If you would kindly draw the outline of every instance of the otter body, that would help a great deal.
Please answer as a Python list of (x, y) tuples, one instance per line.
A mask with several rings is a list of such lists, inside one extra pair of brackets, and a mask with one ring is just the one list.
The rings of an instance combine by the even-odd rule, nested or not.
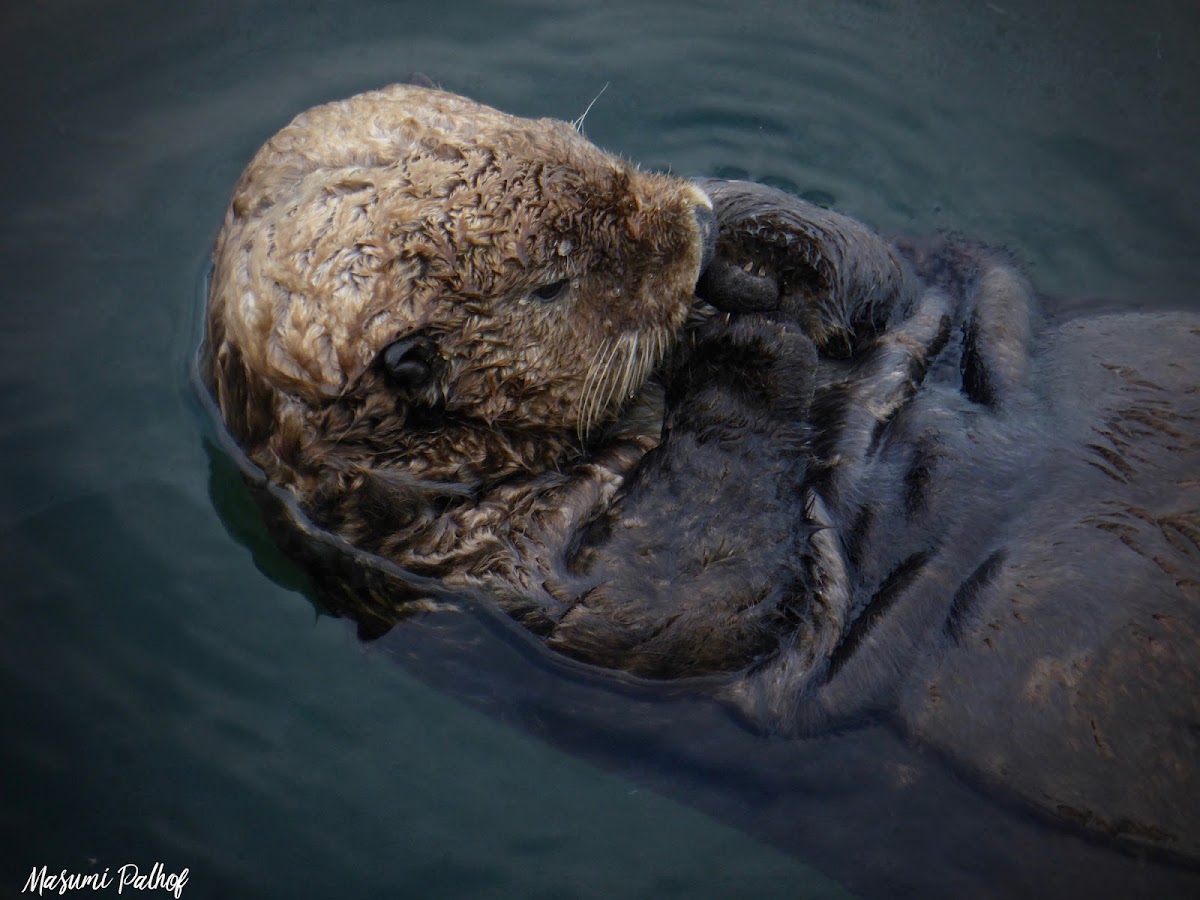
[(762, 730), (806, 735), (882, 719), (999, 790), (1062, 822), (1175, 857), (1200, 860), (1200, 318), (1181, 314), (1105, 316), (1048, 324), (1021, 274), (1002, 256), (960, 241), (890, 245), (856, 222), (755, 184), (686, 182), (641, 172), (591, 146), (566, 124), (515, 119), (442, 92), (396, 86), (305, 113), (260, 151), (239, 184), (216, 250), (203, 369), (223, 419), (257, 479), (272, 490), (282, 538), (302, 557), (316, 527), (378, 562), (378, 578), (324, 550), (313, 570), (331, 606), (377, 631), (409, 614), (471, 592), (500, 608), (556, 652), (593, 665), (658, 679), (693, 676)]
[[(741, 707), (766, 726), (812, 733), (875, 714), (1044, 811), (1101, 832), (1196, 857), (1200, 790), (1200, 471), (1200, 318), (1180, 313), (1103, 315), (1050, 324), (1039, 314), (1030, 288), (1008, 260), (983, 248), (948, 241), (894, 248), (910, 268), (881, 326), (878, 305), (856, 297), (821, 313), (834, 354), (822, 354), (809, 426), (817, 433), (808, 483), (841, 550), (846, 615), (832, 650), (816, 665), (795, 666), (811, 652), (795, 645), (730, 688)], [(831, 215), (760, 186), (713, 184), (709, 186), (724, 230), (718, 258), (752, 256), (779, 290), (767, 315), (803, 323), (816, 305), (786, 272), (799, 256), (846, 259), (827, 232), (814, 241), (804, 228)], [(733, 290), (718, 301), (735, 308), (742, 296)], [(885, 256), (881, 245), (861, 255)]]

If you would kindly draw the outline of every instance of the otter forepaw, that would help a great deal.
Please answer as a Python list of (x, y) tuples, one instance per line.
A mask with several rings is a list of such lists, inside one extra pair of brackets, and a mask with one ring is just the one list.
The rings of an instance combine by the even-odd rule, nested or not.
[(811, 339), (797, 328), (754, 316), (727, 321), (711, 320), (694, 332), (690, 351), (668, 389), (667, 399), (672, 419), (677, 421), (686, 416), (691, 421), (721, 417), (729, 421), (745, 420), (765, 414), (770, 419), (797, 422), (806, 417), (813, 393), (813, 382), (817, 361), (817, 351)]
[(779, 280), (774, 274), (750, 265), (739, 265), (731, 259), (718, 255), (703, 272), (696, 289), (697, 296), (721, 310), (732, 312), (766, 312), (778, 310), (781, 293)]

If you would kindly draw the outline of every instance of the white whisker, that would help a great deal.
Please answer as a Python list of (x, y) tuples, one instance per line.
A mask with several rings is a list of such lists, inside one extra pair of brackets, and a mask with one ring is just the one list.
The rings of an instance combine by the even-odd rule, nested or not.
[(628, 358), (628, 344), (631, 336), (627, 334), (621, 336), (617, 345), (618, 353), (614, 355), (610, 369), (610, 377), (607, 384), (601, 410), (607, 410), (612, 406), (617, 395), (625, 366)]
[(598, 362), (605, 349), (606, 344), (601, 343), (596, 349), (588, 363), (586, 371), (584, 383), (579, 402), (579, 420), (577, 424), (577, 434), (582, 442), (587, 429), (587, 410), (590, 396), (594, 389), (599, 370)]
[(610, 338), (598, 347), (589, 364), (583, 392), (580, 401), (578, 432), (581, 441), (585, 439), (587, 433), (599, 414), (599, 400), (605, 389), (604, 383), (610, 368), (610, 358), (616, 349), (617, 340)]
[(670, 334), (661, 330), (655, 330), (645, 335), (634, 332), (609, 338), (597, 348), (589, 364), (579, 402), (579, 417), (577, 432), (581, 441), (585, 440), (589, 431), (610, 413), (625, 405), (642, 386), (653, 371), (666, 358), (670, 345)]
[(640, 367), (639, 349), (640, 341), (640, 336), (635, 332), (632, 336), (632, 346), (629, 348), (621, 382), (621, 389), (618, 395), (619, 402), (624, 402), (627, 398), (636, 375), (636, 369)]
[(602, 385), (603, 389), (596, 394), (590, 422), (593, 426), (603, 418), (605, 411), (611, 406), (614, 383), (619, 373), (625, 338), (622, 336), (613, 342), (611, 352), (605, 359)]
[(607, 89), (611, 82), (607, 82), (596, 96), (588, 105), (581, 116), (576, 119), (572, 124), (576, 131), (582, 134), (582, 127), (585, 119), (593, 106)]

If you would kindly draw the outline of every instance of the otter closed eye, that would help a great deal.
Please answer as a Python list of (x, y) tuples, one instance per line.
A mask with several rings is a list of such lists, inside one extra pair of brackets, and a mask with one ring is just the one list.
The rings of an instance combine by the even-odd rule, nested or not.
[(530, 291), (530, 296), (539, 301), (545, 303), (549, 303), (559, 299), (565, 294), (570, 285), (569, 279), (561, 279), (559, 280), (545, 284)]

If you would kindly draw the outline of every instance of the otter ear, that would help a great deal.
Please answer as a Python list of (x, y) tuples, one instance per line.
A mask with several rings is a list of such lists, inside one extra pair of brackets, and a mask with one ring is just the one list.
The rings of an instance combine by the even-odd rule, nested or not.
[(439, 352), (436, 342), (425, 334), (413, 334), (399, 339), (390, 344), (379, 354), (378, 363), (387, 380), (397, 387), (411, 394), (417, 394), (426, 390), (438, 379), (444, 366), (444, 361)]

